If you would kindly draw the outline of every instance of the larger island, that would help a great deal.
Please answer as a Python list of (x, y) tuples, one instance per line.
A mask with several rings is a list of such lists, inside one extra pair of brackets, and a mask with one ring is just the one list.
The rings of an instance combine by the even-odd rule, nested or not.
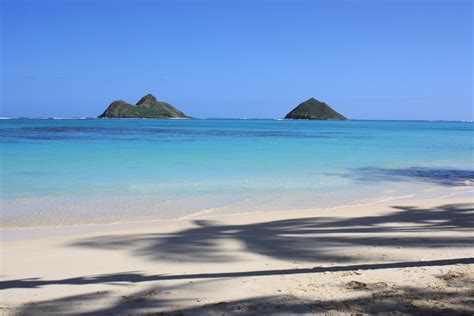
[(151, 94), (148, 94), (143, 97), (134, 105), (133, 105), (122, 100), (113, 101), (99, 118), (190, 118), (188, 116), (170, 104), (162, 101), (158, 101), (156, 97)]

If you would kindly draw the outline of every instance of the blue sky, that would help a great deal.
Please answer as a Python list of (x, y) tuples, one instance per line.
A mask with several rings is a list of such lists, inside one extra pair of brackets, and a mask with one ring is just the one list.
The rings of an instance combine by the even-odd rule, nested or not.
[(1, 0), (1, 116), (97, 116), (116, 98), (135, 103), (142, 96), (150, 92), (195, 117), (240, 117), (275, 118), (283, 116), (296, 105), (311, 96), (324, 101), (346, 116), (358, 119), (424, 119), (473, 120), (473, 55), (473, 6), (470, 0), (422, 1), (301, 1), (297, 0), (183, 1), (87, 1), (45, 1)]

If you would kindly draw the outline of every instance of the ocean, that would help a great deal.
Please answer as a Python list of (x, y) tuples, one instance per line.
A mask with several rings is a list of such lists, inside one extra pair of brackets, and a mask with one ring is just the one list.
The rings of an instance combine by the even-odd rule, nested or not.
[(187, 217), (200, 217), (239, 213), (330, 208), (405, 198), (426, 198), (460, 193), (471, 190), (474, 179), (474, 124), (470, 122), (387, 121), (325, 121), (210, 119), (149, 120), (143, 119), (4, 119), (0, 121), (1, 177), (1, 227), (51, 226), (147, 220), (169, 220)]

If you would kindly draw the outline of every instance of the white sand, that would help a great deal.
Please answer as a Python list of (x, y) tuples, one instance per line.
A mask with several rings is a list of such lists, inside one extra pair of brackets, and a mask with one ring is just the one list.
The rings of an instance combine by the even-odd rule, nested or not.
[(0, 299), (1, 314), (135, 314), (156, 312), (211, 315), (232, 314), (284, 314), (353, 312), (446, 313), (474, 313), (474, 213), (472, 196), (425, 200), (393, 201), (373, 205), (355, 206), (328, 211), (311, 211), (250, 214), (174, 221), (36, 229), (2, 230)]

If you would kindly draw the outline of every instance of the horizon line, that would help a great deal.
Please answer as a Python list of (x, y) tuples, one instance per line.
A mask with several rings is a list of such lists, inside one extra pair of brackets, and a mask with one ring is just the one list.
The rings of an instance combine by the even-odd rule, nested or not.
[[(33, 120), (104, 120), (177, 120), (175, 121), (184, 120), (261, 120), (284, 121), (326, 121), (333, 122), (341, 120), (328, 120), (306, 119), (297, 119), (275, 118), (257, 118), (235, 117), (200, 117), (178, 118), (103, 118), (84, 116), (67, 116), (63, 117), (51, 116), (35, 116), (31, 117), (23, 116), (14, 117), (4, 116), (0, 116), (0, 120), (12, 120), (16, 119)], [(473, 123), (474, 120), (453, 120), (431, 119), (384, 119), (370, 118), (359, 119), (355, 118), (353, 119), (349, 118), (344, 121), (381, 121), (394, 122), (398, 121), (415, 122), (450, 122)]]

